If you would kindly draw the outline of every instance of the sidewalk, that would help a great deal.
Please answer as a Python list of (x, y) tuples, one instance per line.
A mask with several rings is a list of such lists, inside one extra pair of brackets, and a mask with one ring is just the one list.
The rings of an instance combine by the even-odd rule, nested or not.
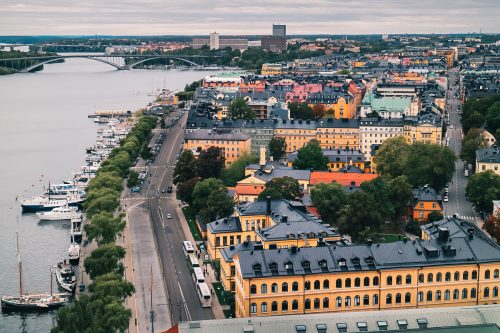
[[(183, 230), (184, 235), (185, 235), (187, 240), (190, 241), (194, 244), (196, 243), (190, 231), (189, 226), (186, 220), (183, 212), (179, 205), (181, 202), (177, 199), (177, 204), (176, 211)], [(212, 300), (212, 310), (216, 319), (225, 319), (225, 316), (217, 297), (214, 293)], [(213, 282), (217, 282), (214, 272), (211, 265), (206, 265), (209, 275), (208, 280), (210, 283), (210, 287), (213, 291), (212, 284)]]

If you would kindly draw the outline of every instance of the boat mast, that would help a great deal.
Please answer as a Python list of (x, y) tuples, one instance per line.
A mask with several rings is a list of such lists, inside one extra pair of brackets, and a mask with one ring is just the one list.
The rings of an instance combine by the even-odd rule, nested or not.
[(19, 239), (17, 231), (16, 234), (16, 241), (18, 256), (19, 275), (19, 289), (20, 297), (24, 296), (23, 295), (23, 291), (22, 276), (22, 265), (21, 256), (19, 248)]
[(50, 296), (52, 296), (53, 292), (53, 276), (52, 265), (50, 268)]

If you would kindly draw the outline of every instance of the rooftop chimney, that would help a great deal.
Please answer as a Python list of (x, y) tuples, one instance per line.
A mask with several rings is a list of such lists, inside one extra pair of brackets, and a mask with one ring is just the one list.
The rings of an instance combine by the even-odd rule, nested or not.
[(262, 168), (266, 163), (266, 147), (264, 146), (260, 146), (260, 156), (259, 163)]
[(266, 213), (269, 217), (271, 214), (271, 198), (270, 196), (266, 196)]
[(447, 242), (449, 235), (449, 229), (445, 227), (439, 227), (438, 230), (438, 240), (441, 242)]

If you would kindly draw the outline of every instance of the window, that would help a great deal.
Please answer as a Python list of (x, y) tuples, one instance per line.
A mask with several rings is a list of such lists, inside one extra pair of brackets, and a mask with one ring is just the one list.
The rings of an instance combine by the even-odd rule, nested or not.
[(451, 273), (449, 272), (448, 271), (445, 275), (445, 281), (449, 282), (450, 280), (451, 282)]
[(369, 286), (370, 285), (370, 281), (369, 277), (365, 277), (364, 280), (364, 286)]
[(266, 294), (267, 292), (267, 284), (262, 284), (261, 287), (261, 294)]
[(304, 306), (306, 310), (312, 309), (311, 308), (311, 303), (310, 299), (306, 299), (305, 301), (305, 305)]
[(315, 298), (314, 301), (314, 309), (320, 309), (320, 300), (319, 298)]
[(360, 287), (361, 283), (361, 282), (360, 278), (356, 278), (354, 282), (354, 286), (356, 287)]
[(364, 331), (368, 331), (368, 326), (366, 322), (357, 322), (357, 326), (359, 330), (359, 331), (363, 332)]
[(363, 305), (369, 305), (369, 295), (364, 295), (363, 300)]
[(298, 300), (293, 300), (292, 303), (292, 310), (298, 310)]
[(439, 290), (436, 291), (435, 300), (437, 301), (441, 301), (441, 291)]
[(329, 289), (329, 280), (324, 280), (323, 283), (323, 289)]
[(338, 332), (340, 333), (347, 332), (347, 324), (345, 323), (338, 323), (336, 324)]
[(373, 286), (378, 286), (379, 284), (379, 277), (375, 276), (373, 279)]
[(390, 294), (387, 294), (386, 299), (386, 304), (392, 304), (392, 294), (388, 293)]
[(431, 273), (430, 272), (427, 276), (427, 282), (429, 283), (433, 282), (433, 274)]
[(442, 280), (442, 272), (441, 274), (440, 272), (436, 274), (436, 282), (441, 282)]
[(271, 307), (271, 311), (275, 312), (278, 311), (278, 305), (277, 301), (273, 301)]
[(423, 302), (423, 291), (419, 291), (417, 295), (417, 301), (419, 302)]
[(310, 281), (306, 281), (304, 284), (304, 290), (306, 290), (306, 291), (311, 289), (311, 285)]
[(427, 301), (432, 301), (432, 291), (428, 291), (427, 293), (426, 300)]
[(250, 313), (255, 314), (257, 311), (257, 304), (255, 303), (251, 303), (250, 308)]
[(401, 301), (402, 297), (400, 293), (397, 293), (395, 299), (395, 303), (397, 304), (401, 304)]
[(418, 318), (417, 321), (417, 323), (420, 329), (426, 329), (428, 326), (428, 320), (425, 318)]
[(472, 279), (475, 280), (477, 279), (477, 271), (475, 270), (473, 270), (471, 276)]
[(345, 301), (345, 305), (346, 307), (350, 307), (351, 305), (351, 298), (350, 296), (346, 296)]
[(341, 279), (337, 279), (336, 282), (336, 288), (342, 288), (342, 281)]
[(407, 276), (406, 274), (406, 284), (411, 284), (412, 282), (412, 277), (409, 273)]
[(342, 299), (339, 295), (336, 299), (336, 307), (339, 308), (342, 306)]
[(273, 283), (271, 288), (271, 292), (273, 293), (277, 293), (278, 291), (278, 287), (277, 283)]
[(267, 308), (267, 302), (263, 302), (262, 304), (261, 302), (261, 312), (266, 313), (268, 311)]
[(282, 311), (288, 311), (288, 300), (287, 302), (286, 300), (282, 302)]
[(320, 288), (320, 282), (319, 280), (315, 280), (314, 283), (314, 290), (319, 290)]
[(288, 292), (288, 284), (287, 282), (283, 282), (282, 285), (282, 292)]
[(494, 272), (494, 278), (497, 279), (498, 279), (500, 275), (500, 271), (499, 269), (495, 269)]
[(483, 296), (484, 294), (484, 298), (488, 298), (490, 293), (490, 291), (489, 287), (485, 287), (484, 289)]
[(446, 301), (450, 300), (450, 290), (446, 289), (448, 290), (445, 290), (444, 295), (444, 300)]
[(327, 333), (327, 325), (325, 324), (316, 324), (316, 327), (317, 333)]
[(251, 294), (255, 294), (257, 293), (256, 290), (256, 285), (254, 284), (253, 283), (250, 287), (250, 292)]
[(330, 298), (327, 297), (323, 298), (323, 308), (329, 308), (329, 299)]
[(490, 279), (490, 270), (486, 270), (485, 273), (485, 279)]
[(298, 291), (298, 282), (296, 281), (295, 280), (292, 284), (292, 291), (294, 291), (294, 292)]
[(373, 305), (377, 305), (379, 301), (379, 299), (378, 294), (374, 294), (373, 297)]
[(475, 298), (477, 297), (477, 293), (476, 288), (472, 288), (471, 291), (471, 298)]
[(411, 293), (409, 292), (408, 291), (405, 295), (405, 303), (411, 303)]
[(459, 299), (459, 290), (457, 289), (456, 288), (453, 292), (453, 299), (455, 300)]
[(498, 287), (496, 286), (494, 287), (493, 288), (493, 297), (498, 297)]
[(296, 333), (305, 333), (307, 329), (306, 325), (296, 325), (295, 328)]
[(464, 288), (462, 291), (462, 299), (467, 299), (468, 297), (468, 289)]
[(377, 321), (377, 325), (380, 331), (384, 331), (388, 329), (388, 325), (387, 321)]
[(359, 306), (360, 304), (360, 296), (358, 295), (357, 294), (354, 298), (354, 306)]
[(460, 273), (459, 272), (455, 272), (454, 275), (454, 281), (459, 281)]
[(419, 279), (419, 283), (424, 283), (424, 274), (420, 273), (422, 274), (419, 274), (418, 281)]
[(392, 285), (392, 276), (388, 276), (386, 281), (387, 285)]
[(348, 278), (345, 280), (345, 288), (350, 288), (351, 286), (351, 280), (352, 279)]
[(407, 329), (408, 324), (406, 320), (398, 320), (396, 321), (399, 329)]
[(464, 271), (463, 274), (463, 280), (468, 280), (469, 275), (468, 271)]

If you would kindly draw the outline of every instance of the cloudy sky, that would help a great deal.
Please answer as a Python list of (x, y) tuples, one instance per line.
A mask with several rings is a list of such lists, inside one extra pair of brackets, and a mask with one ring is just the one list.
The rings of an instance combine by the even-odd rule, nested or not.
[(287, 24), (288, 34), (309, 34), (314, 33), (337, 34), (414, 33), (451, 33), (476, 32), (481, 28), (483, 32), (500, 32), (500, 0), (298, 0), (71, 0), (0, 0), (0, 35), (144, 35), (207, 34), (213, 30), (225, 34), (269, 34), (273, 22)]

